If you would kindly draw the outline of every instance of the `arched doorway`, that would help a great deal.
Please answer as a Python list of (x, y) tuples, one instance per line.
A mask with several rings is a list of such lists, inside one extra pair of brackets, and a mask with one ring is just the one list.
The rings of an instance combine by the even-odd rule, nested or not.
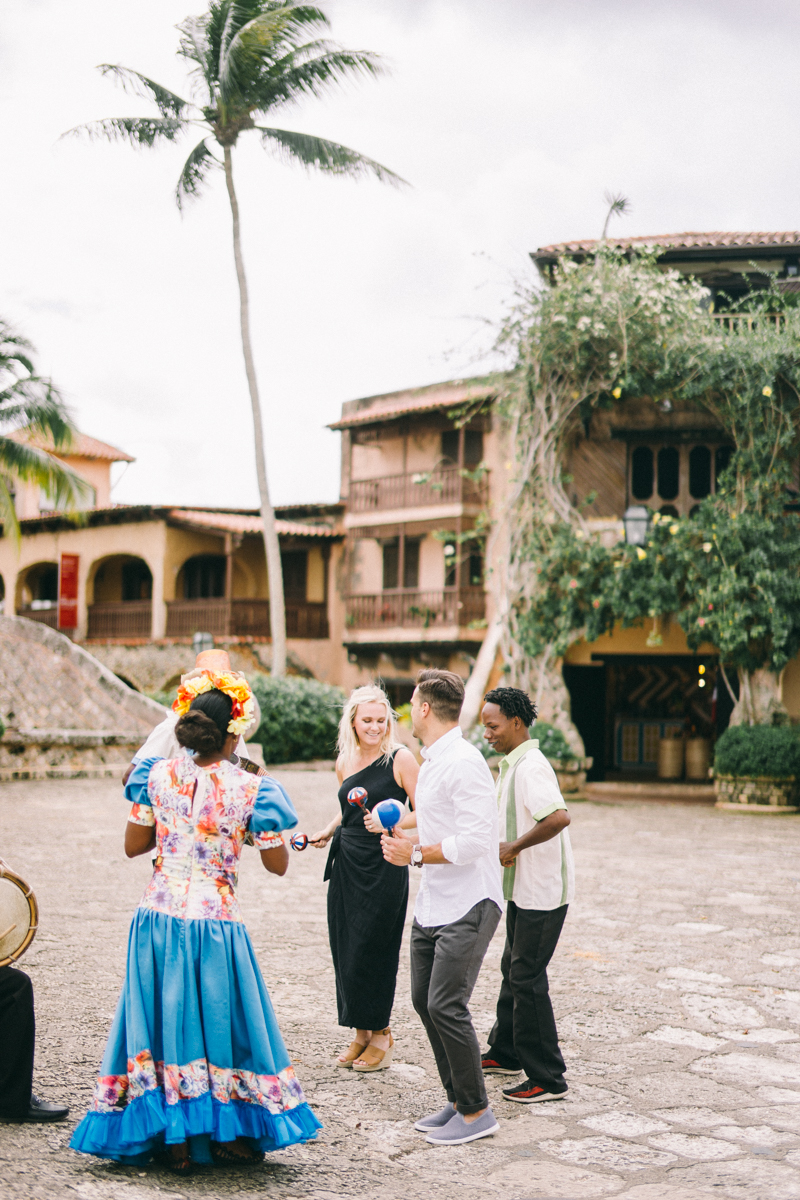
[(31, 565), (20, 574), (17, 585), (16, 614), (43, 624), (55, 629), (58, 623), (58, 562), (40, 562)]
[(152, 574), (147, 563), (138, 556), (121, 554), (106, 557), (93, 563), (89, 573), (88, 592), (88, 639), (150, 639), (152, 623)]

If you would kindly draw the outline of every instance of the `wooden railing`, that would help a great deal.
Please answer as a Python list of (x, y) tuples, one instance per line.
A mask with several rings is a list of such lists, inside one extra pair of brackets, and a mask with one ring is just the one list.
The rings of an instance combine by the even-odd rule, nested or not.
[(149, 639), (151, 635), (152, 619), (152, 602), (148, 600), (94, 603), (88, 607), (88, 638), (93, 639), (140, 638)]
[(348, 505), (351, 512), (360, 512), (432, 506), (456, 502), (474, 504), (482, 504), (486, 502), (488, 473), (484, 473), (478, 481), (473, 479), (456, 467), (447, 467), (426, 472), (392, 475), (377, 479), (351, 481)]
[(782, 313), (768, 314), (736, 313), (723, 313), (711, 313), (714, 322), (720, 326), (727, 332), (741, 333), (752, 332), (765, 324), (780, 329), (785, 323), (786, 318)]
[(346, 623), (350, 629), (405, 627), (429, 629), (439, 627), (468, 626), (471, 622), (483, 619), (485, 614), (485, 594), (482, 588), (463, 589), (459, 592), (454, 588), (436, 592), (424, 592), (413, 590), (386, 591), (378, 594), (350, 596), (347, 600)]
[(35, 609), (28, 606), (23, 606), (17, 610), (17, 615), (42, 624), (54, 629), (58, 629), (58, 610), (57, 603), (53, 602), (52, 607), (41, 609)]
[[(207, 632), (215, 636), (270, 637), (269, 602), (264, 599), (240, 599), (210, 598), (206, 599), (176, 600), (167, 602), (167, 637), (186, 637), (198, 632)], [(329, 636), (327, 609), (325, 603), (287, 601), (285, 605), (287, 634), (289, 638), (323, 639)]]

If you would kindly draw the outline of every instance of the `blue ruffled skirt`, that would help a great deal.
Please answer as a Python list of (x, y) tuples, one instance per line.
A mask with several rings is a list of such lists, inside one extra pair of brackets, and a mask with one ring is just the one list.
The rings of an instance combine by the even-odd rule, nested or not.
[(137, 909), (130, 931), (126, 976), (90, 1108), (69, 1142), (73, 1149), (126, 1163), (145, 1163), (159, 1147), (188, 1140), (194, 1162), (211, 1163), (209, 1141), (230, 1142), (242, 1135), (254, 1148), (269, 1151), (312, 1139), (321, 1125), (306, 1101), (292, 1067), (244, 924), (223, 920), (182, 920), (148, 909)]

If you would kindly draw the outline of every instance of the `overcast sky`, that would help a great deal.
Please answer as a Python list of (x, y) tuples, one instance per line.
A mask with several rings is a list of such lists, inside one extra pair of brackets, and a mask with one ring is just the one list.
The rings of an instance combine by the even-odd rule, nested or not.
[[(786, 230), (800, 227), (799, 96), (800, 4), (789, 0), (331, 0), (326, 6), (338, 42), (382, 53), (392, 73), (283, 113), (273, 122), (339, 140), (388, 165), (413, 185), (402, 190), (311, 175), (279, 164), (245, 136), (235, 154), (256, 353), (265, 410), (273, 502), (328, 501), (338, 496), (338, 436), (325, 429), (344, 400), (477, 372), (489, 365), (490, 329), (515, 278), (531, 273), (527, 252), (542, 244), (600, 233), (606, 189), (627, 194), (633, 211), (611, 227), (620, 236), (703, 230)], [(198, 0), (4, 0), (0, 22), (0, 163), (0, 309), (37, 345), (39, 366), (63, 388), (82, 429), (137, 456), (115, 484), (115, 501), (245, 506), (257, 504), (249, 404), (241, 356), (229, 213), (222, 178), (181, 218), (173, 201), (174, 184), (191, 143), (151, 151), (57, 139), (70, 126), (110, 115), (149, 115), (147, 103), (128, 97), (94, 69), (99, 62), (121, 62), (186, 95), (187, 87), (174, 25), (202, 8)]]

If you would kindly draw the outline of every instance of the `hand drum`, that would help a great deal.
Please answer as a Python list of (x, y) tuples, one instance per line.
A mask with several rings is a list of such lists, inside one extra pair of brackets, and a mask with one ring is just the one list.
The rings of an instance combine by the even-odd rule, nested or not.
[(396, 799), (386, 799), (376, 804), (372, 811), (384, 829), (391, 830), (399, 823), (403, 815), (403, 807)]
[(303, 851), (309, 843), (309, 840), (307, 835), (303, 833), (295, 833), (290, 838), (290, 844), (293, 850), (298, 851)]
[(365, 803), (368, 797), (368, 793), (366, 789), (362, 787), (355, 787), (347, 794), (347, 799), (350, 804), (356, 807), (365, 808)]

